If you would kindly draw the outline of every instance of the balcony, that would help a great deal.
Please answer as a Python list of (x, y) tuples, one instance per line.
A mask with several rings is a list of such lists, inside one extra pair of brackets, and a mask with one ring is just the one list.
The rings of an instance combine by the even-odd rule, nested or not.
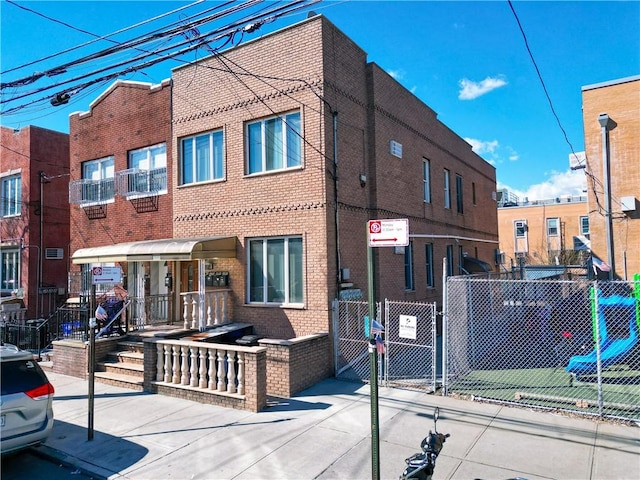
[(156, 196), (159, 194), (167, 193), (167, 171), (165, 166), (157, 169), (147, 170), (134, 168), (116, 172), (116, 194), (130, 200), (152, 196)]
[(69, 187), (69, 203), (73, 204), (77, 204), (83, 207), (106, 204), (114, 201), (115, 191), (115, 182), (113, 177), (99, 180), (85, 179), (70, 182)]

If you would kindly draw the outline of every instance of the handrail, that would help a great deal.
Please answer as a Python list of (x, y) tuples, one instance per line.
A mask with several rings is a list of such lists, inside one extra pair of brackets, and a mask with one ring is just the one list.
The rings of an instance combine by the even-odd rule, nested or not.
[(131, 299), (126, 299), (128, 300), (124, 301), (123, 306), (103, 328), (97, 333), (95, 338), (97, 339), (103, 335), (107, 332), (108, 332), (111, 326), (120, 316), (125, 309), (130, 305), (131, 301)]

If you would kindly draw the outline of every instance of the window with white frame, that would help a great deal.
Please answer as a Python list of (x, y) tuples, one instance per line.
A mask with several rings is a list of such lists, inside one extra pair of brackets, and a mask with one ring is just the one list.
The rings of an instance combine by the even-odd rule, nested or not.
[(526, 237), (527, 225), (525, 220), (516, 220), (515, 222), (514, 220), (514, 225), (515, 237), (518, 238), (524, 238)]
[(410, 241), (408, 245), (405, 248), (404, 262), (405, 278), (405, 290), (412, 291), (415, 289), (414, 284), (413, 261), (413, 242)]
[(301, 119), (300, 112), (294, 112), (253, 122), (246, 124), (247, 174), (254, 174), (300, 167), (302, 163), (302, 148)]
[(82, 203), (95, 202), (113, 201), (115, 192), (114, 173), (115, 175), (114, 162), (114, 157), (111, 156), (85, 162), (82, 165)]
[(181, 155), (180, 184), (182, 185), (223, 179), (224, 173), (224, 135), (222, 130), (217, 130), (211, 132), (181, 139)]
[(587, 216), (581, 216), (580, 219), (580, 229), (581, 235), (588, 236), (589, 236), (590, 232), (589, 217)]
[(446, 169), (444, 171), (444, 206), (447, 210), (451, 208), (451, 202), (450, 179), (450, 171)]
[(423, 201), (426, 203), (431, 203), (431, 196), (430, 163), (430, 159), (423, 158)]
[(17, 249), (2, 249), (0, 255), (1, 260), (0, 279), (0, 290), (7, 292), (20, 288), (20, 251)]
[(167, 193), (166, 148), (166, 143), (156, 145), (133, 150), (129, 152), (129, 164), (130, 172), (128, 176), (128, 191), (133, 192), (142, 192)]
[(434, 275), (433, 252), (433, 244), (428, 242), (425, 246), (425, 255), (426, 261), (425, 259), (426, 275), (426, 287), (430, 288), (434, 287)]
[(303, 304), (303, 262), (302, 237), (298, 236), (290, 237), (260, 238), (248, 240), (249, 257), (248, 262), (248, 303), (269, 304)]
[(13, 175), (2, 178), (1, 187), (1, 199), (2, 203), (1, 210), (3, 217), (16, 216), (21, 215), (22, 197), (22, 188), (21, 175)]
[(557, 218), (547, 218), (547, 236), (550, 237), (555, 237), (559, 235), (559, 219)]

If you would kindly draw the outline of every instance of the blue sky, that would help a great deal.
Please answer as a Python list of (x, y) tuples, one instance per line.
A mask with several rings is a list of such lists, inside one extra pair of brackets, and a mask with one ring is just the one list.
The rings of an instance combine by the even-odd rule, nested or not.
[[(583, 171), (570, 171), (568, 154), (584, 150), (581, 87), (640, 74), (640, 1), (511, 1), (408, 1), (324, 0), (310, 8), (325, 15), (367, 52), (369, 60), (378, 64), (435, 111), (442, 122), (474, 146), (475, 151), (496, 167), (499, 188), (504, 187), (529, 200), (581, 194), (585, 184)], [(62, 64), (113, 45), (104, 39), (25, 68), (15, 68), (94, 40), (93, 35), (106, 35), (181, 7), (193, 5), (151, 24), (156, 28), (204, 9), (219, 6), (221, 2), (119, 1), (75, 2), (47, 1), (15, 3), (70, 25), (66, 26), (2, 0), (0, 4), (0, 69), (3, 83), (13, 81)], [(17, 129), (32, 124), (68, 133), (68, 114), (89, 109), (89, 105), (112, 81), (82, 90), (65, 106), (53, 107), (47, 102), (32, 105), (1, 117), (2, 125)], [(183, 63), (171, 60), (121, 78), (156, 83), (170, 76), (170, 69)], [(304, 19), (307, 11), (280, 18), (244, 38), (248, 40)], [(71, 71), (27, 86), (3, 89), (2, 99), (73, 76)], [(558, 119), (554, 116), (515, 16), (521, 25)], [(2, 104), (3, 110), (42, 98), (41, 94)], [(122, 41), (142, 34), (147, 25), (112, 37)], [(99, 58), (78, 71), (88, 72), (106, 65)], [(189, 62), (206, 54), (202, 52), (182, 57)]]

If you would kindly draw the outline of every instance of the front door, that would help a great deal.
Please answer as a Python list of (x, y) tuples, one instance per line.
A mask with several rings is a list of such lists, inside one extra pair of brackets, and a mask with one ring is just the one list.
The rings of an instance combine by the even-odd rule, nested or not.
[(198, 260), (192, 261), (181, 262), (180, 265), (181, 270), (180, 275), (180, 293), (191, 292), (198, 292)]

